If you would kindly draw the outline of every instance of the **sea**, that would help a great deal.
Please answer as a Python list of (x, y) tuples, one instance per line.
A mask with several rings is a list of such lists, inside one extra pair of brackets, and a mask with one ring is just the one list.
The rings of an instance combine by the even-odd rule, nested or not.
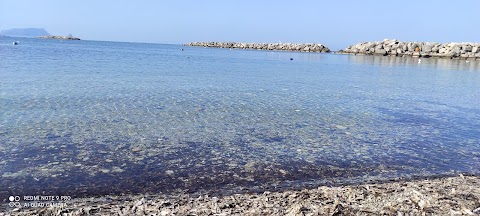
[(348, 55), (192, 47), (179, 45), (96, 41), (77, 41), (0, 37), (0, 199), (6, 200), (10, 196), (28, 196), (43, 195), (80, 197), (129, 194), (159, 194), (207, 192), (220, 194), (282, 190), (329, 185), (341, 185), (458, 175), (480, 175), (480, 61), (473, 61), (427, 58), (418, 63), (418, 58)]

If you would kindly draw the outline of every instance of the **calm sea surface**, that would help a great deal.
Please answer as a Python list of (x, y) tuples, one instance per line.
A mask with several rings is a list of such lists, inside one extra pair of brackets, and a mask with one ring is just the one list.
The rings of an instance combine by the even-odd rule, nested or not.
[[(415, 58), (382, 57), (198, 48), (172, 45), (86, 41), (68, 41), (3, 37), (0, 41), (0, 194), (2, 200), (11, 195), (64, 195), (77, 196), (124, 193), (194, 191), (204, 190), (231, 191), (266, 189), (271, 190), (306, 185), (337, 184), (443, 175), (480, 173), (480, 61), (424, 59), (420, 65)], [(11, 45), (16, 40), (21, 41), (18, 46)]]

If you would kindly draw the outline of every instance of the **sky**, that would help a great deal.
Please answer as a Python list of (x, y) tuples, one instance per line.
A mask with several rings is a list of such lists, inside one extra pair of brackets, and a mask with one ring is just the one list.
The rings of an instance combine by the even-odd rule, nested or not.
[(139, 0), (135, 1), (101, 0), (82, 0), (78, 1), (58, 0), (0, 0), (0, 30), (15, 28), (45, 28), (51, 35), (65, 35), (70, 34), (85, 40), (97, 40), (180, 44), (196, 41), (264, 42), (321, 43), (333, 50), (343, 49), (349, 45), (365, 41), (380, 41), (386, 38), (404, 41), (455, 42), (480, 42), (480, 0), (406, 0), (400, 1), (370, 0), (339, 0), (333, 1), (303, 0), (202, 0)]

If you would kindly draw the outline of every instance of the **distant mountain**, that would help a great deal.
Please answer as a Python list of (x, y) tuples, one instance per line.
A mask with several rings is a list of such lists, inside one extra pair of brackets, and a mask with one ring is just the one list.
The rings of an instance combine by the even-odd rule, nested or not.
[(41, 28), (16, 28), (12, 29), (2, 30), (0, 33), (0, 35), (8, 36), (13, 37), (33, 37), (46, 36), (50, 36), (50, 35), (45, 29)]

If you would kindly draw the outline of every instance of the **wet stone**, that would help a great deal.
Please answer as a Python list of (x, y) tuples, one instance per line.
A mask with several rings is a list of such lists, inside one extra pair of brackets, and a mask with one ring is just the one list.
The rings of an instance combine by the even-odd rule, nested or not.
[(247, 163), (244, 166), (245, 170), (248, 172), (254, 172), (256, 171), (259, 164), (253, 161), (251, 161)]
[(174, 171), (170, 170), (168, 170), (164, 172), (168, 175), (174, 175)]
[(120, 173), (125, 171), (119, 167), (114, 166), (112, 169), (112, 172)]

